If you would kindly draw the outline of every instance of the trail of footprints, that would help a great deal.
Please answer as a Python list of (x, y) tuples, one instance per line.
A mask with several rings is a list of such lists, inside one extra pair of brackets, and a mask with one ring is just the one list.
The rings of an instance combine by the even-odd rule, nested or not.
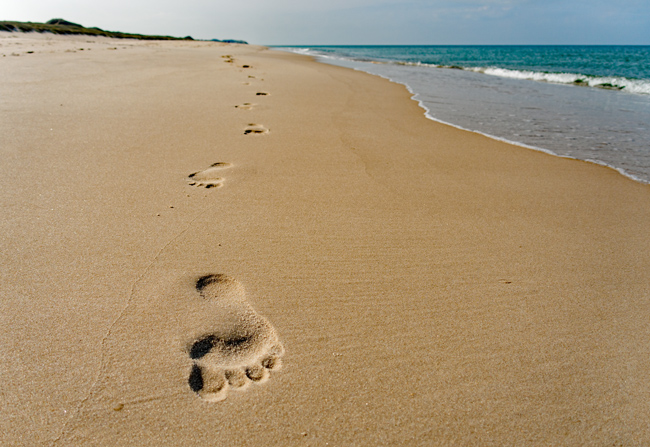
[[(245, 135), (254, 134), (265, 134), (269, 132), (269, 129), (262, 125), (254, 123), (251, 123), (245, 128), (244, 133)], [(241, 110), (250, 110), (254, 109), (257, 104), (247, 102), (234, 107)], [(221, 57), (224, 58), (226, 63), (235, 64), (235, 59), (230, 55), (225, 55)], [(256, 96), (269, 96), (270, 93), (263, 91), (256, 92)], [(249, 64), (244, 64), (240, 68), (247, 69), (252, 68)], [(256, 77), (252, 75), (248, 75), (248, 79), (256, 79)], [(250, 85), (250, 82), (247, 82), (243, 85)]]
[[(189, 388), (204, 400), (213, 402), (225, 399), (229, 389), (242, 390), (246, 388), (252, 383), (263, 383), (270, 377), (270, 373), (280, 369), (284, 348), (273, 327), (266, 318), (258, 314), (247, 302), (245, 289), (240, 282), (226, 275), (220, 274), (209, 274), (196, 280), (196, 292), (203, 302), (206, 314), (213, 316), (213, 327), (207, 328), (197, 337), (188, 343), (186, 349), (192, 364), (188, 379)], [(188, 183), (192, 186), (210, 188), (220, 188), (225, 180), (220, 176), (224, 170), (232, 167), (232, 163), (216, 162), (206, 169), (188, 175)], [(250, 123), (244, 130), (244, 134), (266, 134), (270, 130), (261, 124)], [(252, 103), (244, 103), (234, 107), (244, 110), (251, 110), (257, 105)], [(235, 60), (231, 55), (224, 55), (225, 62), (234, 64)], [(268, 92), (257, 92), (256, 96), (268, 96)], [(247, 64), (241, 68), (251, 68)]]
[(269, 378), (270, 372), (279, 370), (284, 349), (273, 327), (266, 318), (258, 314), (248, 303), (243, 285), (235, 279), (223, 274), (211, 274), (199, 278), (196, 283), (196, 289), (204, 304), (205, 310), (215, 317), (214, 328), (210, 328), (188, 344), (187, 351), (192, 363), (188, 381), (189, 387), (203, 399), (207, 401), (220, 401), (226, 398), (229, 389), (243, 390), (252, 383), (263, 383)]
[[(207, 169), (190, 174), (187, 179), (190, 186), (209, 188), (219, 188), (223, 186), (224, 180), (220, 175), (222, 170), (232, 167), (232, 164), (224, 162), (218, 162), (213, 164)], [(250, 122), (244, 130), (244, 135), (261, 135), (269, 133), (269, 129), (263, 125)], [(257, 104), (247, 102), (234, 107), (243, 110), (253, 110)], [(235, 64), (235, 59), (230, 55), (223, 55), (224, 62), (231, 64)], [(257, 92), (255, 96), (268, 96), (269, 92)], [(252, 68), (245, 64), (240, 68)], [(249, 75), (248, 78), (255, 79), (255, 76)]]

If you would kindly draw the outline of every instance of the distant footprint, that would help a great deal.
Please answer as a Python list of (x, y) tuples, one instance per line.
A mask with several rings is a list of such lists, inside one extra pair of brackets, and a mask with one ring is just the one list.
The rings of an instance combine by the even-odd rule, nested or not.
[(259, 96), (266, 96), (271, 95), (267, 92), (257, 92), (256, 95)]
[(208, 168), (202, 171), (196, 172), (188, 176), (189, 185), (193, 186), (209, 188), (218, 188), (222, 186), (224, 179), (218, 176), (220, 171), (224, 169), (230, 168), (233, 164), (222, 162), (218, 162), (213, 164)]
[(254, 108), (256, 104), (250, 103), (243, 103), (243, 104), (235, 106), (236, 108), (244, 110), (250, 110)]
[(220, 401), (226, 398), (229, 388), (244, 390), (251, 382), (262, 383), (268, 379), (271, 371), (279, 370), (284, 349), (273, 327), (266, 318), (256, 313), (248, 303), (243, 285), (235, 279), (223, 274), (211, 274), (199, 278), (196, 283), (196, 289), (204, 301), (205, 312), (214, 314), (214, 328), (203, 333), (188, 344), (187, 351), (193, 362), (188, 381), (190, 388), (206, 401)]
[(253, 134), (265, 134), (269, 132), (269, 129), (261, 125), (252, 123), (244, 130), (244, 135)]

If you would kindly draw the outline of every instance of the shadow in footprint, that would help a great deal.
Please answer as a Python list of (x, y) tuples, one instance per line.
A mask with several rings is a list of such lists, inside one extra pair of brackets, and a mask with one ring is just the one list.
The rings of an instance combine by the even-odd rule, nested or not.
[(220, 328), (199, 337), (188, 345), (187, 352), (193, 362), (188, 381), (188, 386), (202, 398), (208, 401), (219, 401), (226, 398), (228, 389), (245, 389), (252, 382), (262, 383), (269, 378), (270, 372), (279, 370), (284, 349), (273, 327), (266, 318), (256, 313), (246, 300), (245, 290), (240, 282), (226, 275), (214, 274), (200, 277), (196, 283), (196, 290), (206, 302), (206, 307), (211, 308), (217, 318), (221, 317)]
[(213, 164), (205, 170), (193, 173), (188, 176), (188, 181), (191, 186), (210, 188), (218, 188), (223, 186), (224, 179), (219, 176), (220, 171), (231, 167), (233, 164), (222, 162), (218, 162)]
[(193, 363), (191, 372), (188, 381), (190, 387), (193, 391), (197, 393), (203, 389), (204, 385), (202, 373), (201, 368), (197, 365)]

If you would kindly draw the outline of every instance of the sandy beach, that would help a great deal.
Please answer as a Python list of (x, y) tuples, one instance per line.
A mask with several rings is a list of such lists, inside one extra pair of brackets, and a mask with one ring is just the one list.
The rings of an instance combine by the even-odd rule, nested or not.
[(363, 73), (317, 63), (308, 57), (255, 46), (193, 41), (155, 42), (1, 32), (0, 37), (1, 220), (0, 446), (468, 445), (650, 445), (650, 188), (604, 167), (521, 148), (428, 120), (404, 86)]

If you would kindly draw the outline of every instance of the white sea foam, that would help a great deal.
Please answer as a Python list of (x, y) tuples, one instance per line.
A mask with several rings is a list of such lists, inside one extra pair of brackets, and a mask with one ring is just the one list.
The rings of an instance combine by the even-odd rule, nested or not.
[(589, 76), (581, 74), (569, 73), (553, 73), (522, 70), (516, 70), (494, 67), (471, 67), (464, 70), (472, 71), (489, 75), (516, 79), (520, 79), (562, 84), (569, 84), (618, 90), (622, 90), (629, 93), (642, 94), (650, 94), (650, 81), (630, 79), (622, 77), (605, 77)]

